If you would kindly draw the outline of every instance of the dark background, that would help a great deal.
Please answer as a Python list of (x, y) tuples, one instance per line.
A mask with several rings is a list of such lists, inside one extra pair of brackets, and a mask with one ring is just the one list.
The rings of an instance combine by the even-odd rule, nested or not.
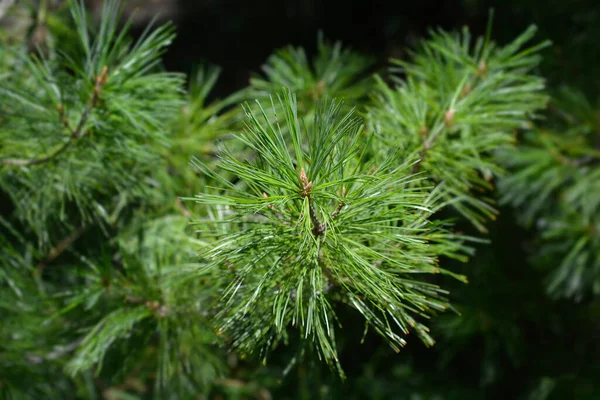
[(600, 51), (597, 41), (600, 36), (600, 2), (595, 0), (518, 0), (386, 1), (378, 0), (364, 1), (268, 0), (243, 1), (237, 0), (153, 0), (142, 2), (147, 17), (158, 12), (166, 18), (173, 19), (177, 25), (178, 37), (165, 59), (168, 68), (188, 72), (199, 63), (209, 63), (221, 66), (224, 72), (217, 93), (227, 94), (246, 85), (250, 72), (259, 72), (260, 66), (274, 49), (290, 44), (305, 47), (309, 53), (316, 48), (317, 31), (322, 31), (327, 39), (340, 41), (354, 49), (377, 57), (382, 66), (390, 56), (403, 57), (407, 46), (412, 46), (432, 28), (459, 29), (466, 25), (477, 35), (485, 32), (490, 10), (494, 10), (493, 36), (499, 43), (506, 43), (532, 23), (539, 27), (539, 40), (550, 39), (556, 45), (545, 53), (544, 73), (553, 81), (576, 84), (590, 92), (598, 86), (598, 77), (593, 73)]

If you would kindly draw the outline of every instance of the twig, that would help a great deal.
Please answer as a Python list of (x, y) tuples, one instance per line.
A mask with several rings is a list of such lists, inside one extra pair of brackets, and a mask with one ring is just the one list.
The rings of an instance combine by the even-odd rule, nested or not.
[(44, 163), (53, 159), (68, 149), (74, 140), (75, 139), (71, 136), (67, 142), (62, 145), (59, 149), (47, 156), (41, 158), (35, 159), (28, 159), (30, 160), (22, 159), (3, 159), (2, 162), (3, 164), (13, 166), (23, 166), (34, 165)]
[[(421, 153), (422, 157), (420, 158), (424, 159), (426, 152), (432, 147), (435, 142), (440, 136), (444, 128), (450, 128), (456, 124), (455, 117), (456, 111), (452, 108), (450, 108), (444, 112), (443, 117), (443, 126), (434, 128), (434, 134), (432, 135), (428, 128), (424, 125), (421, 126), (420, 133), (422, 138), (423, 144), (423, 149)], [(420, 163), (423, 160), (419, 160)]]
[(127, 303), (132, 304), (139, 305), (144, 304), (148, 301), (147, 300), (134, 297), (130, 295), (126, 295), (124, 298), (124, 299)]
[(191, 215), (191, 213), (185, 207), (182, 202), (180, 198), (176, 198), (176, 205), (185, 217), (189, 218)]
[(45, 258), (40, 261), (36, 267), (36, 274), (40, 276), (46, 266), (57, 258), (75, 241), (84, 233), (88, 226), (82, 225), (75, 231), (58, 243), (58, 245), (51, 250)]
[[(413, 166), (411, 170), (412, 175), (419, 172), (421, 163), (425, 160), (427, 152), (432, 146), (435, 141), (439, 136), (439, 134), (429, 139), (429, 131), (425, 125), (423, 125), (420, 132), (423, 140), (423, 148), (420, 152), (418, 161)], [(450, 108), (444, 112), (443, 121), (444, 126), (447, 128), (451, 127), (455, 125), (455, 119), (456, 109)], [(488, 68), (485, 60), (481, 60), (476, 71), (476, 81), (487, 76), (488, 72)], [(463, 98), (467, 96), (471, 93), (472, 89), (471, 85), (468, 84), (462, 88), (461, 93)]]
[(323, 234), (326, 230), (326, 226), (319, 220), (312, 200), (311, 191), (313, 186), (312, 182), (309, 182), (304, 168), (302, 168), (300, 172), (300, 179), (303, 186), (301, 189), (301, 193), (303, 197), (308, 198), (309, 204), (309, 212), (311, 220), (313, 224), (313, 236), (317, 237)]
[(71, 133), (69, 139), (62, 146), (52, 153), (44, 157), (33, 159), (14, 159), (10, 158), (1, 160), (2, 164), (13, 166), (24, 166), (41, 164), (52, 160), (64, 152), (79, 138), (92, 110), (98, 103), (102, 89), (106, 83), (108, 78), (108, 71), (106, 66), (104, 66), (100, 74), (95, 79), (95, 85), (89, 100), (86, 105), (81, 115), (78, 123), (75, 129), (73, 129), (64, 114), (64, 108), (62, 104), (57, 104), (57, 109), (62, 122)]
[[(342, 201), (340, 201), (336, 209), (332, 215), (332, 219), (336, 219), (345, 205), (346, 204)], [(342, 187), (342, 197), (345, 197), (346, 193), (346, 188), (344, 187)]]
[[(312, 233), (316, 237), (323, 235), (326, 230), (326, 226), (318, 218), (312, 199), (311, 192), (313, 185), (308, 179), (303, 167), (300, 172), (300, 179), (302, 184), (301, 193), (303, 197), (308, 198), (309, 204), (309, 212), (313, 227)], [(319, 247), (317, 260), (318, 264), (331, 285), (335, 286), (336, 282), (331, 272), (324, 262), (321, 250)], [(341, 204), (333, 215), (339, 214), (344, 204)], [(343, 195), (345, 195), (345, 188), (343, 188)], [(328, 286), (327, 291), (331, 288)]]
[(339, 215), (342, 209), (345, 205), (344, 202), (340, 201), (338, 204), (338, 206), (332, 215), (332, 219), (336, 219)]
[(312, 231), (314, 236), (317, 237), (323, 234), (326, 230), (326, 226), (319, 220), (311, 198), (309, 196), (309, 212), (311, 219), (313, 223), (313, 231)]

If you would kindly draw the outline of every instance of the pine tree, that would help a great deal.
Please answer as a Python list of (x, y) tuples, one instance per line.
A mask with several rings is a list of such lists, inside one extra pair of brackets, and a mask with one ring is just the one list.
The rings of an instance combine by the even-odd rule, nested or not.
[[(266, 398), (263, 390), (279, 388), (294, 367), (306, 396), (389, 397), (398, 393), (426, 398), (481, 398), (449, 377), (401, 371), (415, 367), (414, 344), (396, 358), (405, 363), (374, 378), (370, 363), (360, 379), (342, 382), (347, 368), (343, 360), (355, 343), (383, 340), (396, 352), (418, 339), (429, 348), (440, 338), (435, 350), (449, 363), (484, 336), (487, 358), (475, 379), (491, 383), (505, 349), (516, 361), (522, 339), (513, 329), (522, 317), (548, 327), (552, 316), (527, 306), (529, 292), (548, 291), (538, 304), (551, 310), (556, 296), (589, 300), (599, 288), (597, 115), (585, 97), (568, 90), (552, 99), (547, 120), (539, 121), (549, 97), (538, 69), (546, 42), (529, 45), (537, 29), (532, 26), (505, 47), (494, 44), (490, 22), (486, 36), (474, 39), (467, 28), (459, 32), (434, 31), (403, 60), (392, 60), (389, 72), (378, 68), (372, 59), (319, 37), (314, 59), (301, 48), (289, 47), (276, 51), (244, 89), (218, 100), (211, 94), (220, 71), (218, 67), (200, 66), (185, 85), (185, 76), (163, 70), (161, 58), (175, 36), (172, 26), (148, 27), (136, 41), (129, 39), (130, 22), (119, 26), (120, 8), (116, 1), (105, 1), (98, 25), (91, 22), (81, 1), (72, 1), (55, 15), (42, 11), (35, 22), (63, 40), (48, 40), (33, 51), (22, 43), (3, 41), (0, 53), (0, 185), (3, 208), (0, 220), (0, 398), (192, 398), (198, 394)], [(522, 272), (524, 283), (511, 282), (488, 243), (500, 245), (495, 198), (514, 206), (521, 223), (539, 235), (527, 253), (541, 269)], [(543, 398), (556, 385), (543, 368), (531, 373), (531, 398)], [(500, 304), (480, 287), (499, 288), (506, 301)], [(471, 295), (479, 304), (471, 309), (463, 303)], [(505, 338), (500, 351), (489, 335)], [(565, 323), (580, 330), (578, 315)], [(584, 368), (581, 376), (594, 376), (594, 368)], [(592, 314), (594, 303), (583, 309), (582, 315)], [(460, 265), (477, 253), (474, 264)]]

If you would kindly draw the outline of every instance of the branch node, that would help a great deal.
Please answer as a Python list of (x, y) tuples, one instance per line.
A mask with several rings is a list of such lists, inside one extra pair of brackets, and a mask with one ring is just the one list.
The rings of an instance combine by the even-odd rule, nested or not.
[(478, 66), (477, 73), (478, 76), (486, 76), (488, 72), (487, 64), (485, 60), (481, 60)]
[(304, 168), (301, 168), (299, 175), (302, 185), (301, 190), (301, 194), (304, 198), (308, 198), (309, 204), (309, 212), (311, 220), (313, 224), (313, 228), (312, 232), (315, 237), (322, 235), (326, 230), (325, 224), (321, 222), (318, 218), (312, 199), (311, 192), (313, 185), (311, 181), (309, 181)]

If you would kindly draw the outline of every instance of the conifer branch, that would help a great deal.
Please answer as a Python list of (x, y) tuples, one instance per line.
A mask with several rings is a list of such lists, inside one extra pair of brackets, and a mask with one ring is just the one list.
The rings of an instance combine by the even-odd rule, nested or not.
[(529, 72), (540, 62), (540, 57), (534, 53), (550, 44), (545, 42), (527, 49), (521, 49), (524, 43), (531, 39), (536, 29), (532, 27), (505, 47), (499, 47), (484, 38), (473, 41), (467, 28), (460, 34), (438, 31), (416, 51), (412, 61), (393, 60), (402, 72), (403, 79), (396, 78), (394, 87), (378, 78), (379, 96), (367, 115), (375, 130), (379, 130), (386, 139), (376, 144), (381, 146), (378, 153), (389, 156), (396, 143), (403, 143), (399, 157), (418, 156), (411, 172), (425, 172), (426, 181), (444, 188), (441, 194), (449, 204), (481, 231), (486, 232), (485, 221), (495, 217), (494, 201), (488, 196), (481, 197), (477, 192), (492, 191), (491, 177), (502, 172), (502, 168), (492, 157), (494, 151), (512, 145), (512, 130), (522, 125), (537, 110), (545, 106), (548, 97), (542, 92), (545, 81)]
[[(232, 184), (220, 174), (210, 175), (228, 189), (222, 194), (200, 193), (196, 202), (212, 207), (229, 207), (235, 218), (215, 218), (215, 226), (230, 226), (230, 230), (206, 229), (205, 237), (215, 237), (216, 242), (207, 244), (203, 254), (215, 270), (222, 270), (222, 265), (237, 265), (236, 278), (225, 291), (224, 304), (217, 316), (220, 329), (240, 351), (251, 352), (283, 336), (288, 325), (297, 326), (305, 338), (311, 338), (319, 351), (329, 363), (338, 364), (333, 332), (335, 315), (329, 301), (331, 288), (337, 287), (335, 299), (346, 302), (365, 316), (367, 322), (395, 348), (404, 344), (404, 339), (385, 321), (394, 320), (401, 332), (407, 332), (406, 325), (415, 326), (420, 338), (427, 343), (433, 342), (423, 327), (410, 316), (412, 307), (428, 312), (446, 308), (441, 292), (420, 281), (403, 282), (407, 273), (450, 273), (437, 266), (437, 255), (453, 256), (462, 250), (440, 226), (427, 220), (435, 196), (429, 197), (426, 186), (415, 186), (417, 179), (410, 174), (411, 162), (398, 166), (393, 158), (373, 164), (363, 162), (359, 121), (350, 114), (339, 114), (340, 106), (335, 102), (320, 103), (310, 124), (300, 124), (295, 96), (285, 90), (271, 110), (259, 109), (263, 119), (246, 108), (249, 121), (245, 135), (240, 138), (255, 154), (252, 162), (240, 160), (226, 149), (221, 152), (217, 169), (235, 176), (236, 184)], [(252, 217), (264, 209), (267, 197), (271, 211), (275, 207), (285, 218), (274, 218), (267, 223)], [(269, 121), (283, 109), (285, 123), (274, 125)], [(321, 211), (334, 200), (338, 203), (329, 214)], [(262, 188), (277, 192), (268, 198)], [(199, 170), (209, 171), (200, 164)]]
[(251, 78), (249, 91), (252, 98), (268, 101), (270, 95), (285, 87), (297, 95), (300, 108), (308, 114), (312, 114), (316, 108), (318, 101), (328, 98), (342, 98), (349, 103), (345, 106), (350, 110), (354, 105), (361, 104), (367, 99), (373, 88), (374, 80), (372, 76), (373, 59), (343, 47), (340, 42), (329, 43), (319, 34), (317, 46), (317, 56), (310, 61), (304, 49), (290, 46), (278, 50), (270, 56), (263, 67), (264, 76), (256, 76)]
[(72, 135), (62, 146), (52, 153), (47, 156), (35, 159), (28, 159), (30, 160), (22, 159), (3, 159), (1, 160), (3, 164), (11, 166), (24, 166), (41, 164), (52, 160), (61, 154), (69, 148), (74, 141), (74, 137)]
[(32, 159), (5, 159), (1, 160), (3, 164), (13, 166), (25, 166), (42, 164), (53, 160), (64, 152), (79, 138), (92, 110), (97, 104), (100, 98), (101, 92), (103, 87), (106, 83), (108, 78), (108, 71), (105, 65), (100, 73), (95, 79), (94, 87), (92, 93), (81, 114), (77, 126), (73, 129), (70, 124), (64, 113), (64, 108), (60, 103), (57, 107), (61, 121), (70, 132), (70, 136), (66, 142), (54, 152), (44, 157)]
[[(551, 115), (544, 124), (524, 133), (516, 150), (498, 152), (497, 159), (509, 172), (499, 182), (500, 201), (513, 206), (521, 224), (537, 231), (535, 248), (532, 252), (532, 261), (548, 271), (546, 289), (550, 296), (580, 298), (589, 292), (597, 293), (600, 279), (600, 229), (600, 203), (597, 198), (600, 187), (600, 153), (596, 148), (598, 137), (594, 112), (584, 112), (593, 108), (583, 94), (570, 89), (564, 89), (556, 100), (560, 105), (550, 107)], [(577, 110), (576, 115), (569, 113), (568, 109)]]

